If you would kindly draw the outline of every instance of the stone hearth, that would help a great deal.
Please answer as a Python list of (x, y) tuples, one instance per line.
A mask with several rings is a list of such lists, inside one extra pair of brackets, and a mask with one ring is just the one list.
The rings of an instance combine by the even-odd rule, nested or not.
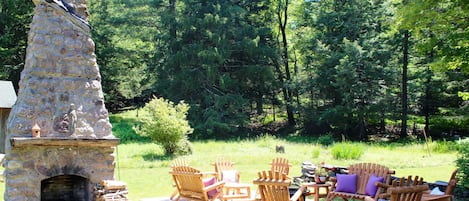
[[(5, 169), (5, 190), (4, 199), (8, 201), (67, 200), (93, 200), (93, 188), (102, 180), (110, 180), (114, 179), (115, 148), (120, 141), (113, 136), (101, 86), (101, 77), (94, 52), (94, 43), (91, 37), (91, 28), (86, 20), (88, 16), (86, 0), (33, 0), (36, 6), (28, 38), (28, 45), (24, 70), (22, 71), (17, 100), (11, 111), (7, 124), (5, 151), (6, 155), (4, 163)], [(32, 128), (36, 123), (40, 128), (40, 138), (32, 137)]]

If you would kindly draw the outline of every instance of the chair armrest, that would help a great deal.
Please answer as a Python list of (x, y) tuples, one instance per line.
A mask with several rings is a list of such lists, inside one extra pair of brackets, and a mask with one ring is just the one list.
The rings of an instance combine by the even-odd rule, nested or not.
[(336, 177), (330, 177), (329, 180), (331, 183), (330, 191), (334, 191), (336, 187), (337, 179)]
[(200, 172), (200, 174), (202, 174), (204, 176), (210, 175), (215, 176), (217, 176), (217, 173), (215, 172)]
[(211, 185), (204, 187), (204, 191), (209, 191), (211, 190), (223, 188), (223, 187), (225, 183), (224, 181), (220, 181), (218, 182), (217, 182)]
[(386, 189), (390, 187), (391, 185), (380, 182), (376, 182), (375, 185), (375, 186), (380, 187)]
[(303, 194), (305, 191), (307, 187), (306, 185), (302, 185), (294, 194), (290, 199), (290, 201), (295, 201), (299, 200), (299, 199)]
[(401, 186), (397, 187), (389, 188), (389, 191), (391, 194), (396, 193), (400, 193), (417, 192), (422, 192), (429, 189), (429, 186), (427, 185), (417, 185), (415, 186)]
[(375, 186), (377, 186), (378, 187), (377, 192), (375, 196), (375, 199), (380, 199), (378, 198), (385, 199), (389, 199), (390, 195), (391, 194), (387, 192), (387, 190), (389, 187), (393, 187), (391, 185), (380, 182), (375, 182)]

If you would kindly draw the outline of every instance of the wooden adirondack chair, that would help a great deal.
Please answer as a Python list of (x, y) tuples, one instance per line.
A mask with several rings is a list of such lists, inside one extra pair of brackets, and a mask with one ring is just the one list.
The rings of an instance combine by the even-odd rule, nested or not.
[(348, 166), (348, 175), (356, 175), (356, 185), (355, 192), (341, 192), (341, 189), (337, 189), (339, 186), (341, 181), (339, 181), (335, 178), (330, 178), (331, 184), (331, 190), (327, 197), (327, 201), (330, 201), (337, 197), (339, 197), (345, 200), (357, 199), (360, 200), (378, 200), (379, 196), (384, 190), (382, 186), (377, 186), (377, 190), (375, 196), (371, 196), (366, 193), (366, 189), (368, 182), (369, 178), (373, 175), (377, 177), (383, 177), (384, 183), (389, 184), (391, 179), (391, 175), (395, 173), (395, 171), (391, 170), (387, 167), (378, 164), (370, 163), (359, 163)]
[(424, 191), (428, 190), (428, 185), (413, 185), (411, 186), (403, 186), (391, 187), (387, 190), (390, 194), (390, 201), (421, 201), (422, 195)]
[[(236, 174), (232, 175), (228, 175), (230, 176), (229, 180), (235, 180), (232, 182), (239, 182), (240, 180), (240, 174), (234, 168), (234, 163), (231, 161), (223, 158), (219, 158), (221, 159), (218, 159), (213, 163), (218, 180), (223, 180), (223, 172), (226, 171), (234, 172)], [(235, 178), (232, 178), (233, 177)]]
[[(399, 178), (401, 179), (397, 179), (393, 180), (391, 185), (384, 183), (378, 183), (377, 185), (383, 188), (384, 189), (386, 189), (386, 192), (379, 195), (379, 198), (388, 199), (391, 197), (391, 193), (390, 189), (392, 188), (401, 187), (418, 186), (423, 185), (423, 178), (418, 176), (414, 176), (413, 180), (412, 177), (413, 176), (408, 176), (407, 179), (404, 177)], [(427, 185), (427, 189), (428, 191), (428, 187)]]
[(271, 164), (271, 171), (274, 172), (278, 172), (286, 174), (288, 177), (289, 171), (290, 166), (291, 168), (291, 163), (290, 165), (288, 159), (284, 158), (274, 158)]
[(241, 199), (251, 198), (251, 184), (245, 184), (240, 182), (240, 175), (238, 171), (234, 169), (234, 163), (231, 161), (226, 159), (220, 158), (215, 161), (213, 165), (217, 174), (218, 181), (225, 181), (224, 190), (224, 199), (228, 200), (235, 199)]
[(258, 172), (258, 179), (254, 180), (253, 183), (258, 185), (258, 188), (262, 201), (293, 201), (302, 200), (302, 196), (305, 190), (306, 190), (306, 186), (302, 186), (294, 193), (292, 197), (290, 197), (289, 186), (291, 185), (291, 181), (287, 175), (283, 173), (277, 172), (267, 171)]
[(443, 200), (452, 201), (454, 198), (454, 191), (458, 182), (458, 178), (456, 176), (458, 169), (454, 170), (446, 186), (446, 187), (444, 195), (433, 195), (428, 191), (424, 192), (423, 196), (422, 197), (422, 201), (431, 201), (436, 200), (440, 201)]
[[(173, 166), (170, 172), (173, 178), (175, 184), (178, 191), (178, 195), (175, 200), (177, 201), (182, 198), (190, 200), (203, 201), (213, 200), (218, 199), (223, 199), (223, 191), (224, 181), (216, 181), (215, 177), (216, 175), (214, 172), (210, 173), (204, 173), (194, 168), (184, 165), (182, 166)], [(209, 185), (207, 181), (204, 181), (204, 176), (208, 174), (213, 175), (213, 179), (210, 180), (212, 181)]]
[[(174, 167), (185, 166), (189, 166), (189, 162), (187, 160), (180, 158), (178, 159), (173, 160), (171, 166), (171, 170)], [(170, 199), (171, 200), (176, 200), (180, 199), (177, 197), (179, 196), (178, 191), (176, 184), (174, 184), (172, 185), (176, 188), (174, 192), (171, 194)]]

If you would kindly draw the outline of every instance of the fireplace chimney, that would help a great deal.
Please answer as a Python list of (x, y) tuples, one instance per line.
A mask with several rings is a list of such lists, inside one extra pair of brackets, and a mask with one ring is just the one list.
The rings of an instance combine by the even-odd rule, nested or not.
[[(119, 144), (119, 139), (113, 136), (101, 86), (101, 77), (96, 59), (94, 42), (91, 38), (91, 27), (87, 21), (88, 14), (85, 0), (34, 0), (36, 6), (28, 37), (28, 44), (24, 69), (21, 74), (17, 100), (11, 111), (7, 124), (5, 148), (5, 179), (6, 187), (4, 196), (5, 200), (48, 200), (56, 195), (67, 194), (63, 197), (78, 196), (80, 200), (92, 200), (92, 188), (102, 180), (110, 180), (114, 179), (115, 147)], [(40, 128), (40, 136), (32, 138), (32, 128), (36, 123)]]

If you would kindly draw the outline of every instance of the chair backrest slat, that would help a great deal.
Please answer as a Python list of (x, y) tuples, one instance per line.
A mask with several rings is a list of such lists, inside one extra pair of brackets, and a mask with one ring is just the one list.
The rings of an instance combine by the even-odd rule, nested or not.
[(271, 164), (271, 171), (274, 172), (278, 172), (283, 173), (287, 175), (289, 174), (289, 169), (291, 165), (288, 160), (289, 159), (283, 158), (274, 158)]
[(286, 174), (278, 172), (266, 171), (262, 171), (258, 173), (259, 178), (253, 181), (253, 183), (258, 185), (259, 192), (263, 201), (289, 201), (290, 199), (289, 187), (291, 183), (291, 181)]

